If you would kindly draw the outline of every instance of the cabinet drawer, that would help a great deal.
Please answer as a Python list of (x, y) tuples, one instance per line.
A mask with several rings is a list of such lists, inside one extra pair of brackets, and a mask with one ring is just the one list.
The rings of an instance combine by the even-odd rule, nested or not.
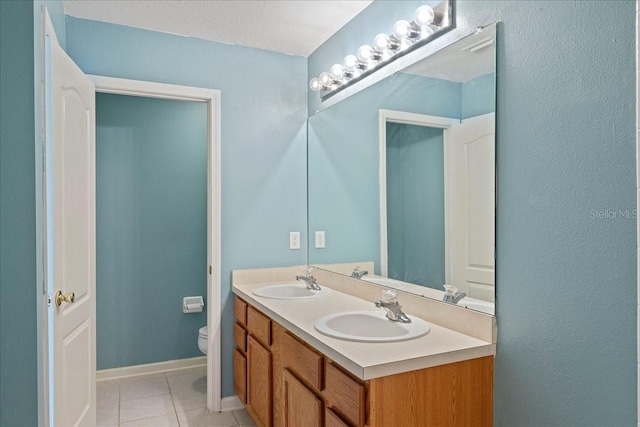
[(330, 409), (326, 409), (325, 412), (325, 427), (351, 427), (351, 426), (343, 421), (335, 412)]
[(247, 323), (247, 312), (248, 304), (236, 296), (234, 307), (234, 314), (237, 321), (241, 325), (246, 327)]
[(234, 325), (234, 341), (238, 349), (244, 354), (246, 353), (247, 349), (247, 333), (245, 329), (236, 322)]
[(233, 358), (234, 387), (235, 391), (242, 403), (247, 403), (246, 395), (247, 377), (246, 379), (247, 371), (247, 364), (246, 357), (237, 350), (234, 349)]
[(287, 368), (293, 372), (300, 378), (305, 381), (313, 388), (317, 391), (322, 390), (323, 386), (322, 380), (324, 359), (322, 355), (313, 350), (306, 345), (290, 335), (287, 331), (282, 335), (282, 344), (281, 344), (283, 363), (283, 367)]
[(331, 362), (327, 362), (325, 370), (325, 387), (324, 394), (327, 401), (327, 406), (339, 413), (347, 420), (355, 426), (364, 426), (366, 405), (365, 398), (365, 390), (364, 385), (343, 371)]
[(260, 342), (267, 347), (271, 346), (271, 340), (272, 336), (271, 331), (271, 320), (266, 316), (258, 311), (253, 307), (249, 306), (247, 312), (247, 324), (248, 332), (256, 338)]

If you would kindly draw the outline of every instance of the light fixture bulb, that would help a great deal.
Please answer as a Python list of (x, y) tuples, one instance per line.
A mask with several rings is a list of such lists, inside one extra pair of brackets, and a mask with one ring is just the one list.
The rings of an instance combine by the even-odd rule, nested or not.
[(344, 58), (343, 65), (345, 69), (346, 70), (350, 72), (351, 72), (357, 68), (358, 64), (358, 60), (356, 56), (354, 55), (349, 55)]
[(425, 39), (431, 36), (435, 32), (433, 28), (429, 26), (424, 26), (426, 27), (421, 27), (420, 32), (420, 39)]
[(399, 50), (403, 51), (407, 49), (413, 45), (413, 41), (409, 39), (405, 38), (404, 38), (400, 40), (399, 49)]
[(364, 70), (360, 68), (357, 68), (353, 70), (352, 74), (352, 78), (354, 79), (360, 77), (364, 72)]
[(408, 21), (404, 20), (400, 20), (395, 23), (393, 27), (393, 34), (396, 38), (400, 40), (404, 38), (416, 38), (419, 34), (412, 26)]
[(340, 80), (345, 74), (345, 68), (340, 64), (335, 64), (331, 67), (330, 71), (331, 75), (334, 79), (335, 80)]
[(357, 54), (357, 59), (362, 62), (366, 63), (373, 59), (374, 55), (374, 51), (372, 47), (368, 45), (363, 45), (358, 49)]
[(414, 21), (418, 26), (423, 27), (432, 24), (435, 18), (435, 12), (429, 5), (424, 5), (417, 8), (414, 14)]
[(328, 72), (324, 72), (320, 74), (319, 79), (320, 82), (322, 86), (327, 87), (332, 83), (332, 81), (331, 77)]
[(365, 68), (364, 68), (366, 71), (371, 70), (377, 67), (379, 63), (377, 60), (372, 60), (374, 59), (367, 61), (365, 64)]
[(394, 52), (392, 50), (388, 49), (385, 49), (381, 51), (381, 61), (384, 62), (389, 60), (394, 56)]
[(381, 52), (383, 50), (388, 48), (390, 44), (390, 38), (387, 34), (381, 33), (375, 37), (373, 42), (373, 46), (376, 50)]
[(321, 85), (319, 79), (314, 77), (310, 81), (310, 86), (311, 90), (315, 91), (319, 91), (321, 89)]

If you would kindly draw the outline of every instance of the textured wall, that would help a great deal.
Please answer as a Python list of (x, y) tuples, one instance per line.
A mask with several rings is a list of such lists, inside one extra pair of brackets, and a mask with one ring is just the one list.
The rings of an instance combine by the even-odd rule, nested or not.
[[(458, 1), (458, 26), (469, 28), (499, 21), (497, 56), (497, 298), (498, 344), (495, 374), (495, 417), (497, 426), (636, 425), (636, 341), (636, 221), (624, 215), (601, 219), (599, 212), (636, 209), (635, 154), (635, 1), (561, 2), (529, 1)], [(357, 45), (393, 24), (394, 16), (385, 17), (390, 2), (377, 1), (364, 11), (377, 17), (365, 22), (356, 18), (309, 58), (309, 76), (315, 75), (324, 65), (344, 56), (347, 45)], [(310, 93), (310, 111), (314, 111), (314, 101)], [(398, 7), (415, 8), (406, 1)]]
[(97, 370), (201, 356), (197, 346), (198, 328), (206, 323), (206, 310), (199, 314), (182, 314), (182, 297), (203, 295), (206, 303), (207, 265), (207, 105), (202, 103), (134, 97), (99, 93), (96, 97), (96, 234)]
[(67, 17), (67, 51), (85, 73), (217, 89), (221, 90), (222, 246), (222, 392), (224, 397), (232, 395), (233, 302), (230, 290), (230, 274), (232, 269), (306, 264), (306, 250), (288, 250), (289, 231), (301, 231), (302, 248), (306, 246), (306, 73), (306, 59), (255, 49), (228, 45), (110, 24)]
[(38, 400), (37, 372), (36, 257), (35, 175), (34, 112), (34, 49), (33, 2), (0, 2), (0, 61), (2, 68), (0, 75), (0, 176), (0, 263), (0, 426), (18, 426), (37, 425), (39, 415), (35, 409)]

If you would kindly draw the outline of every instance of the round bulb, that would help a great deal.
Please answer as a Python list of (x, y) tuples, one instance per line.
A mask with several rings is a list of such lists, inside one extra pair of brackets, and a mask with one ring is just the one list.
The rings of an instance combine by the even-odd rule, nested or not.
[(354, 55), (349, 55), (344, 58), (343, 65), (346, 71), (352, 71), (356, 69), (358, 64), (358, 60), (356, 56)]
[(365, 70), (370, 70), (378, 66), (378, 61), (372, 59), (372, 60), (367, 61), (365, 64)]
[(320, 74), (319, 79), (320, 82), (322, 86), (327, 87), (329, 86), (332, 81), (331, 77), (330, 77), (329, 73), (325, 72), (324, 72)]
[(421, 27), (430, 25), (434, 20), (435, 16), (435, 12), (429, 5), (424, 5), (417, 8), (414, 14), (414, 21), (417, 25)]
[(357, 54), (357, 59), (360, 61), (365, 63), (372, 59), (374, 55), (374, 52), (372, 47), (368, 45), (363, 45), (358, 49)]
[(402, 51), (407, 49), (413, 45), (413, 41), (409, 39), (405, 38), (404, 38), (400, 40), (400, 42), (399, 49)]
[(381, 51), (381, 61), (387, 61), (391, 59), (394, 55), (394, 52), (389, 49), (385, 49)]
[(364, 70), (360, 68), (357, 68), (353, 70), (352, 74), (352, 78), (357, 78), (361, 76), (364, 72)]
[(429, 26), (425, 26), (427, 27), (421, 27), (420, 36), (421, 39), (425, 39), (433, 34), (434, 34), (434, 29)]
[(383, 33), (379, 34), (375, 37), (373, 42), (373, 46), (376, 50), (381, 51), (388, 48), (390, 44), (390, 39), (388, 35)]
[(411, 31), (411, 26), (409, 22), (405, 20), (401, 20), (397, 22), (396, 22), (393, 27), (393, 35), (398, 39), (408, 38)]
[(310, 84), (310, 88), (314, 91), (318, 91), (321, 89), (321, 85), (319, 79), (314, 77), (314, 78), (311, 79)]
[(345, 71), (344, 67), (340, 64), (335, 64), (331, 67), (330, 71), (331, 75), (335, 80), (339, 80), (340, 79), (344, 76), (345, 72)]

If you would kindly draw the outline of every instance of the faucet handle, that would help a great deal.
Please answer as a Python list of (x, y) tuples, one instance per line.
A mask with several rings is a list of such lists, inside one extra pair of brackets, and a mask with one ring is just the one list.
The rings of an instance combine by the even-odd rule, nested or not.
[(312, 276), (313, 270), (314, 268), (310, 266), (308, 266), (308, 268), (304, 270), (304, 274), (309, 277)]
[(452, 297), (455, 296), (458, 291), (458, 287), (457, 289), (455, 286), (447, 284), (444, 284), (443, 286), (445, 290), (445, 294)]
[(397, 301), (397, 292), (391, 289), (387, 289), (382, 291), (382, 298), (384, 302), (389, 303), (396, 303)]

